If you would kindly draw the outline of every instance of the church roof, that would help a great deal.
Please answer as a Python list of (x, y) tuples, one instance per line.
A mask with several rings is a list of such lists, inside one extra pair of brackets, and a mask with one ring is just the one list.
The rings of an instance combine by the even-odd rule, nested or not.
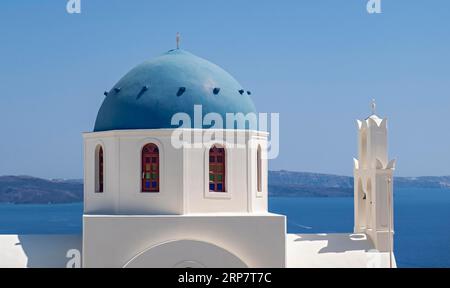
[(171, 125), (171, 117), (178, 112), (188, 113), (194, 121), (194, 105), (202, 105), (203, 115), (212, 112), (222, 115), (224, 122), (226, 113), (256, 113), (255, 107), (250, 97), (250, 91), (245, 90), (230, 74), (218, 66), (206, 60), (180, 49), (173, 49), (154, 59), (143, 63), (134, 68), (123, 77), (109, 92), (105, 92), (105, 99), (98, 113), (94, 129), (95, 132), (100, 131), (132, 129), (148, 129), (177, 128)]

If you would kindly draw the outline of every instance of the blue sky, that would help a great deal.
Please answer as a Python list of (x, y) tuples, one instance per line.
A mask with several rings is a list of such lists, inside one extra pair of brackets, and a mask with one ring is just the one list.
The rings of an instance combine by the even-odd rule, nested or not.
[(252, 96), (259, 112), (280, 112), (281, 152), (279, 158), (271, 161), (271, 168), (352, 175), (352, 157), (356, 155), (356, 119), (368, 116), (370, 99), (377, 98), (379, 116), (388, 116), (390, 123), (390, 155), (398, 159), (398, 176), (450, 175), (450, 1), (442, 0), (422, 1), (382, 0), (383, 14), (370, 16), (365, 9), (367, 0), (225, 1), (206, 0), (188, 1), (156, 1), (82, 0), (82, 14), (70, 15), (65, 12), (66, 0), (8, 0), (0, 3), (0, 174), (26, 174), (49, 178), (82, 178), (82, 131), (92, 131), (97, 112), (103, 99), (103, 91), (108, 90), (131, 68), (143, 61), (159, 55), (175, 46), (175, 32), (182, 32), (182, 48), (222, 66), (242, 84), (253, 92)]

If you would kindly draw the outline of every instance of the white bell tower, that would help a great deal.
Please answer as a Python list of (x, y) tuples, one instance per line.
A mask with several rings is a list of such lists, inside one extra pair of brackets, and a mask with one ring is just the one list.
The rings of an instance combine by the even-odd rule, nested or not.
[(375, 113), (375, 103), (373, 100), (372, 105), (372, 115), (363, 121), (357, 120), (358, 128), (358, 146), (359, 154), (358, 159), (354, 159), (354, 233), (366, 233), (373, 242), (376, 249), (382, 252), (388, 252), (393, 250), (393, 241), (392, 237), (393, 231), (393, 172), (395, 168), (395, 160), (388, 161), (387, 136), (387, 119), (381, 119)]

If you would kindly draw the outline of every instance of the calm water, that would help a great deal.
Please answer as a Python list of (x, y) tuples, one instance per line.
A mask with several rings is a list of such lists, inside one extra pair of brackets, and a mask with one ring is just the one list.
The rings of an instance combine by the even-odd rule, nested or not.
[[(395, 248), (398, 265), (402, 267), (450, 267), (450, 190), (428, 189), (416, 189), (414, 190), (397, 190), (395, 194)], [(351, 232), (353, 228), (353, 198), (271, 198), (269, 204), (271, 212), (287, 215), (289, 233), (311, 233), (326, 232), (330, 233)], [(75, 204), (53, 205), (18, 205), (0, 204), (0, 234), (58, 234), (81, 233), (82, 224), (81, 219), (83, 206), (80, 202)]]
[[(394, 194), (395, 248), (396, 259), (399, 267), (450, 267), (450, 190), (426, 189), (401, 190), (397, 189)], [(326, 232), (330, 233), (349, 232), (353, 231), (353, 198), (296, 198), (292, 199), (282, 198), (271, 198), (269, 204), (270, 210), (274, 212), (287, 215), (289, 233), (311, 233)]]
[(81, 234), (82, 228), (83, 203), (75, 203), (73, 204), (43, 205), (22, 205), (0, 204), (0, 234)]

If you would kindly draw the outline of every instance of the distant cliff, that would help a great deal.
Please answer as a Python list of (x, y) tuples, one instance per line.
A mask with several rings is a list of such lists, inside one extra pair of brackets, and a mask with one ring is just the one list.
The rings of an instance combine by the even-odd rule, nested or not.
[[(353, 177), (324, 174), (300, 172), (282, 171), (269, 171), (269, 196), (278, 197), (353, 197)], [(394, 182), (395, 188), (433, 188), (450, 189), (450, 176), (444, 176), (442, 177), (395, 177)]]
[[(83, 184), (82, 180), (49, 180), (26, 176), (0, 176), (0, 203), (33, 204), (62, 203), (80, 202), (83, 201)], [(346, 176), (340, 176), (324, 174), (284, 171), (269, 171), (269, 195), (273, 197), (353, 197), (353, 178)], [(394, 182), (396, 188), (439, 188), (450, 189), (450, 176), (442, 177), (397, 177)]]
[(286, 171), (282, 170), (283, 171), (269, 171), (269, 195), (272, 196), (295, 197), (349, 197), (353, 195), (353, 178), (349, 177), (324, 174), (297, 172)]
[(27, 176), (0, 176), (0, 203), (31, 204), (64, 203), (79, 202), (83, 201), (83, 184), (82, 180), (48, 180)]

